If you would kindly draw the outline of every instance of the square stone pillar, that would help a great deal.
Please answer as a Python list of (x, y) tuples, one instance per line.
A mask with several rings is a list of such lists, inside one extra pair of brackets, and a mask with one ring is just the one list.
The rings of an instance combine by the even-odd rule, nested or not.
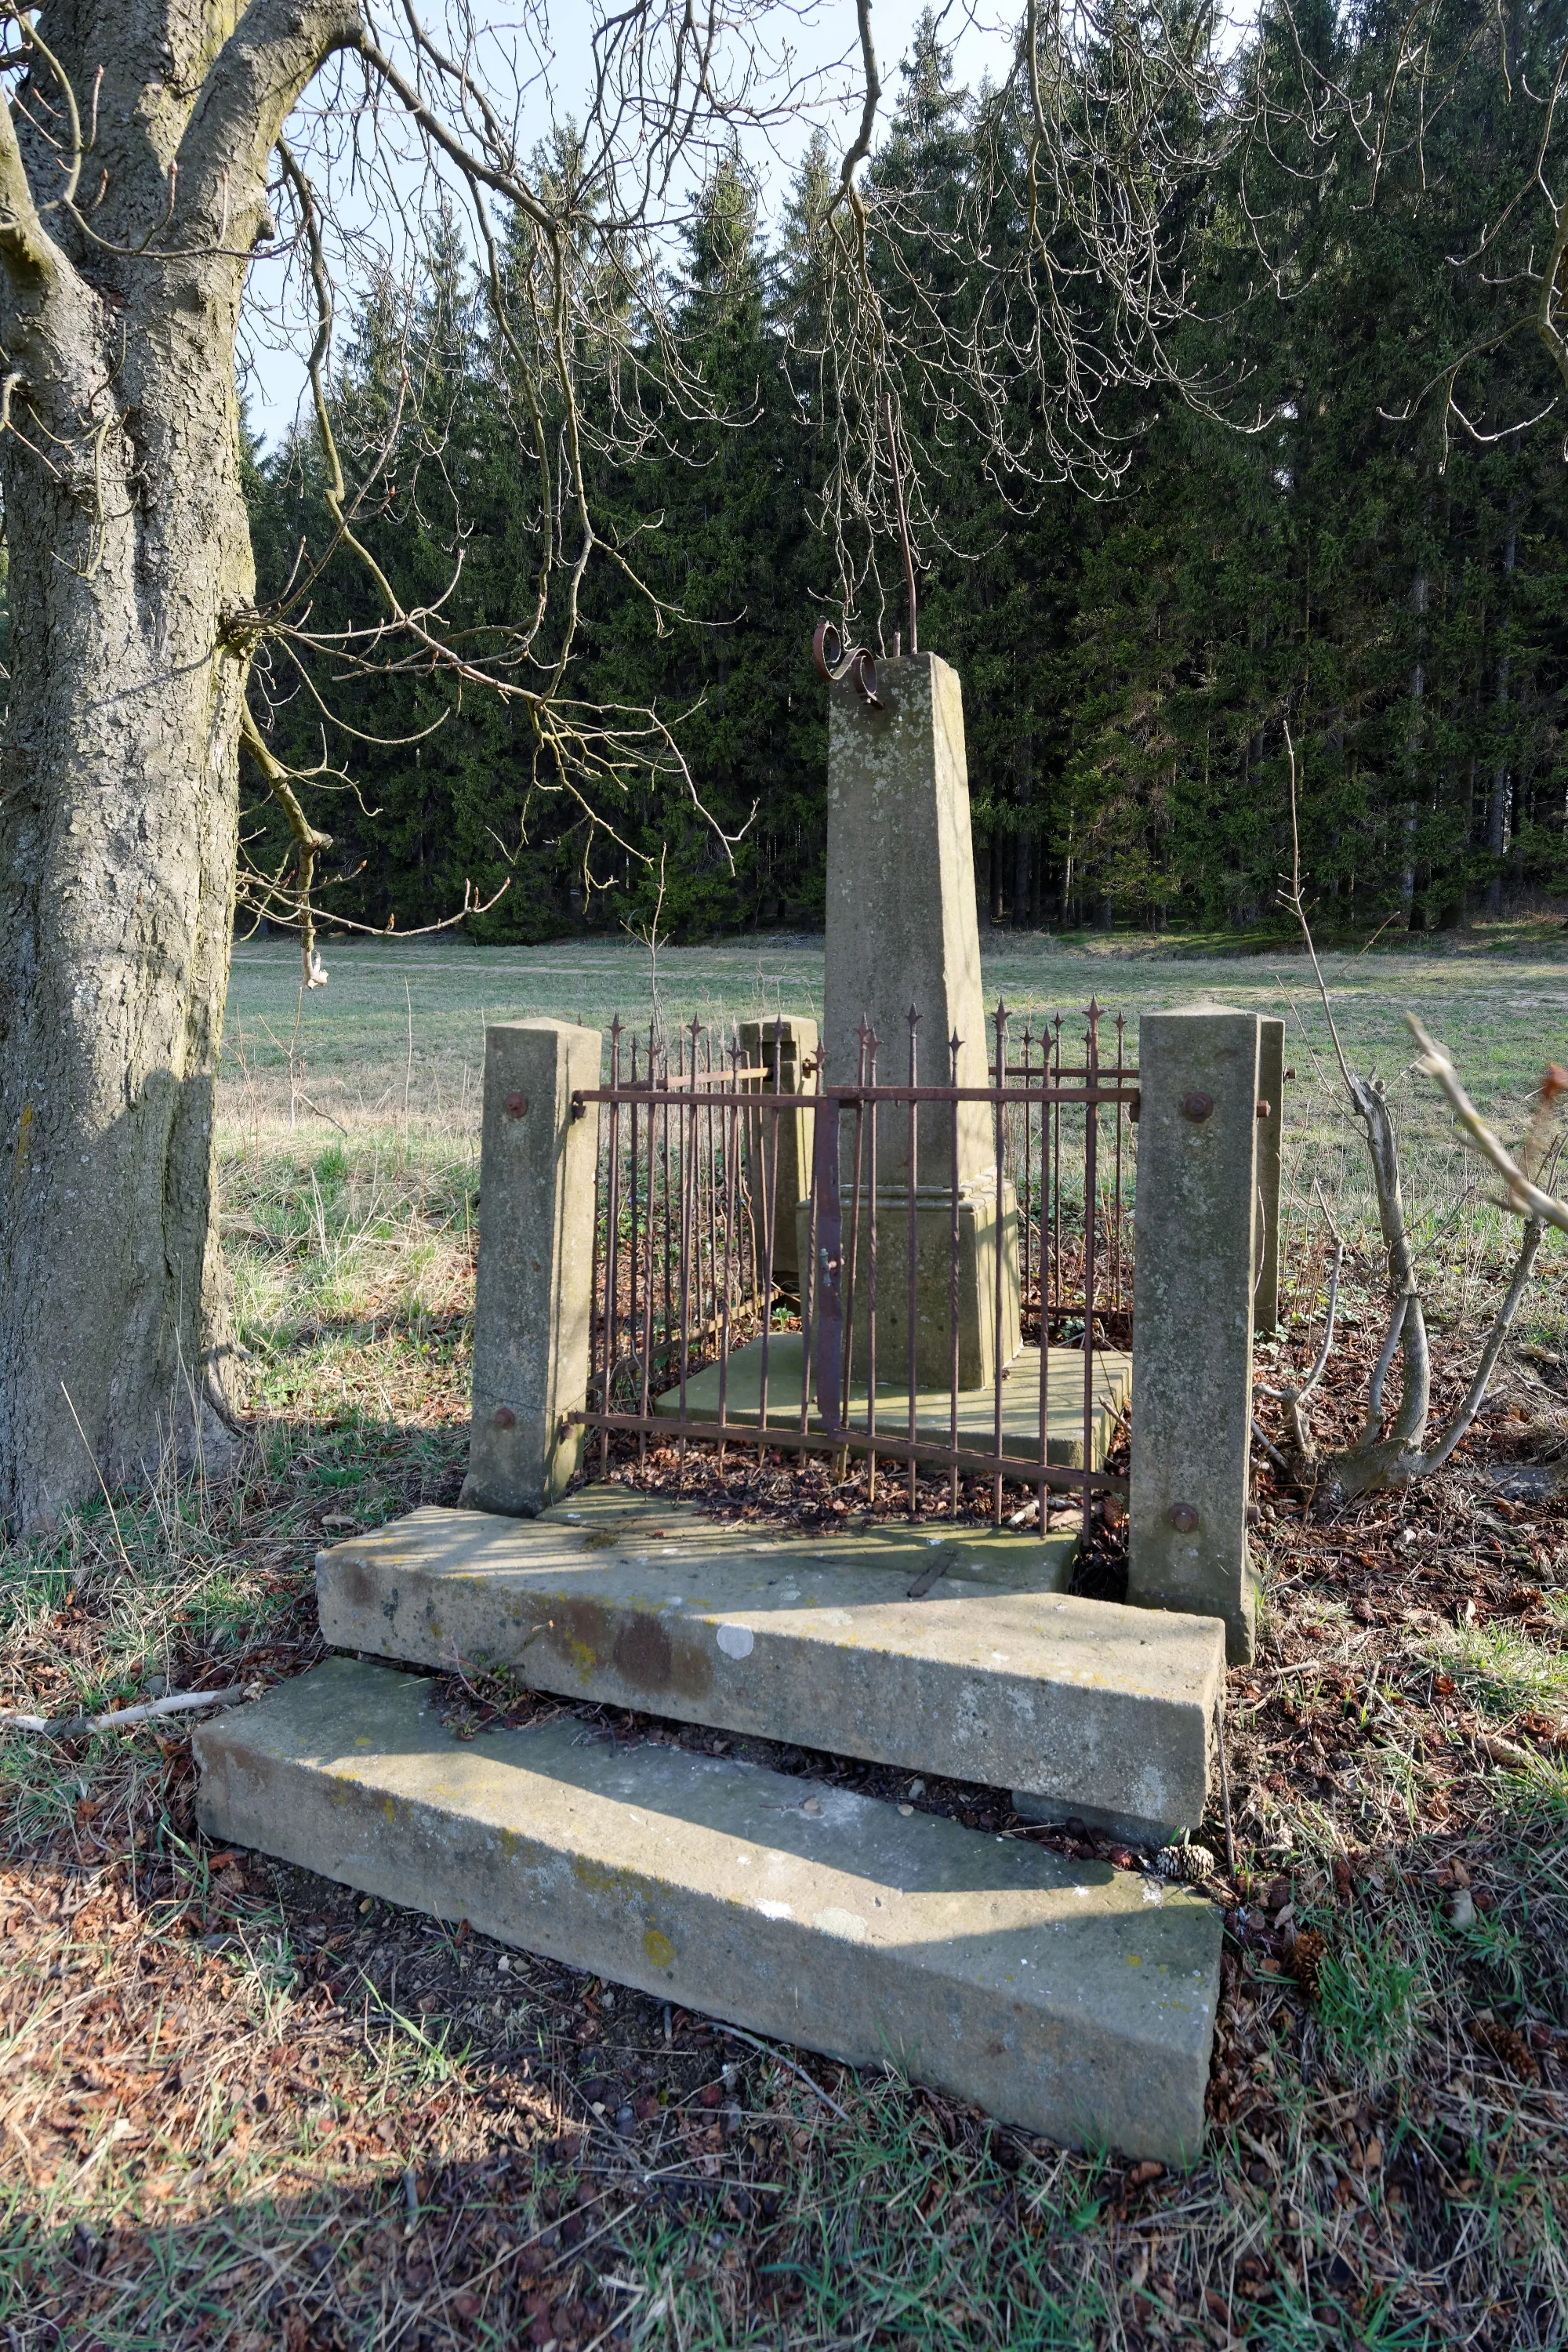
[(1272, 1333), (1279, 1326), (1281, 1270), (1280, 1216), (1281, 1213), (1284, 1058), (1284, 1020), (1274, 1016), (1260, 1016), (1258, 1134), (1258, 1265), (1254, 1308), (1255, 1333)]
[[(877, 660), (878, 709), (868, 703), (849, 678), (830, 684), (825, 978), (826, 1084), (853, 1084), (858, 1074), (862, 1019), (877, 1033), (879, 1081), (904, 1085), (910, 1072), (910, 1008), (918, 1013), (918, 1081), (925, 1085), (987, 1087), (991, 1040), (983, 997), (961, 683), (957, 672), (934, 654)], [(960, 1385), (985, 1386), (1018, 1344), (1016, 1210), (1012, 1185), (1005, 1186), (1001, 1226), (997, 1224), (994, 1112), (987, 1103), (920, 1106), (915, 1155), (917, 1379), (922, 1386), (947, 1386), (951, 1374), (951, 1229), (954, 1171), (960, 1202)], [(879, 1377), (902, 1381), (907, 1366), (910, 1142), (908, 1109), (890, 1105), (879, 1115)], [(1003, 1251), (1004, 1307), (998, 1334), (994, 1296), (997, 1249)], [(847, 1218), (852, 1118), (843, 1120)], [(856, 1287), (864, 1299), (864, 1239)]]
[(469, 1469), (459, 1498), (466, 1507), (531, 1517), (558, 1498), (583, 1461), (586, 1432), (563, 1417), (585, 1402), (589, 1372), (598, 1106), (574, 1120), (572, 1092), (601, 1084), (601, 1033), (557, 1022), (538, 1020), (492, 1024), (486, 1029), (479, 1219)]
[(1258, 1174), (1259, 1018), (1254, 1013), (1207, 1007), (1147, 1013), (1140, 1022), (1129, 1577), (1129, 1601), (1223, 1619), (1232, 1664), (1251, 1658), (1255, 1639), (1256, 1590), (1247, 1538)]
[[(773, 1181), (775, 1210), (773, 1268), (774, 1278), (787, 1289), (798, 1288), (800, 1259), (796, 1235), (796, 1207), (809, 1190), (812, 1149), (811, 1113), (803, 1108), (747, 1115), (749, 1181), (757, 1220), (759, 1267), (762, 1262), (762, 1206), (769, 1181)], [(739, 1045), (745, 1064), (764, 1070), (763, 1079), (745, 1081), (746, 1090), (765, 1095), (775, 1090), (785, 1095), (816, 1089), (816, 1071), (803, 1080), (803, 1065), (816, 1060), (819, 1039), (816, 1021), (792, 1014), (780, 1019), (742, 1022), (739, 1025)]]

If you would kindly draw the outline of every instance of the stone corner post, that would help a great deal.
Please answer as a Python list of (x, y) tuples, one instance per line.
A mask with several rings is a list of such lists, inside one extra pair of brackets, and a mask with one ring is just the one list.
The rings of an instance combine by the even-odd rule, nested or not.
[(1258, 1176), (1259, 1017), (1254, 1013), (1204, 1007), (1144, 1014), (1138, 1035), (1140, 1105), (1136, 1198), (1129, 1601), (1223, 1619), (1231, 1664), (1253, 1655), (1257, 1594), (1247, 1539)]
[(556, 1021), (531, 1020), (495, 1024), (486, 1029), (479, 1218), (469, 1467), (459, 1499), (466, 1507), (532, 1517), (559, 1496), (584, 1460), (585, 1431), (564, 1417), (585, 1402), (589, 1374), (598, 1107), (574, 1119), (572, 1093), (601, 1084), (601, 1033)]
[(1276, 1016), (1259, 1017), (1259, 1053), (1258, 1150), (1258, 1265), (1254, 1306), (1255, 1333), (1273, 1333), (1279, 1326), (1281, 1272), (1280, 1208), (1282, 1183), (1284, 1053), (1284, 1020)]

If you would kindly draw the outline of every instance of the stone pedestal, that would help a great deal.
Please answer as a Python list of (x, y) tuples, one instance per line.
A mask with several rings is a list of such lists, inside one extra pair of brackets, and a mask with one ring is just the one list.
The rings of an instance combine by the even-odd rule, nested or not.
[(1276, 1016), (1260, 1016), (1257, 1160), (1258, 1194), (1257, 1274), (1254, 1307), (1255, 1332), (1272, 1333), (1279, 1326), (1280, 1303), (1282, 1156), (1284, 1061), (1284, 1020)]
[(572, 1118), (572, 1092), (600, 1085), (601, 1033), (555, 1022), (541, 1020), (492, 1024), (486, 1031), (479, 1254), (476, 1291), (470, 1462), (460, 1499), (467, 1507), (531, 1517), (557, 1498), (583, 1461), (585, 1432), (564, 1417), (584, 1404), (589, 1373), (597, 1116)]
[(1135, 1213), (1135, 1290), (1128, 1601), (1224, 1621), (1233, 1664), (1253, 1654), (1257, 1597), (1246, 1532), (1250, 1439), (1259, 1041), (1258, 1014), (1206, 1007), (1144, 1014), (1138, 1038), (1141, 1103)]
[[(1008, 1364), (1021, 1347), (1017, 1210), (1012, 1183), (1005, 1183), (999, 1235), (994, 1171), (984, 1171), (961, 1192), (958, 1205), (958, 1389), (964, 1391), (991, 1386), (997, 1364)], [(915, 1374), (917, 1389), (948, 1391), (952, 1382), (953, 1216), (951, 1188), (918, 1188), (915, 1202)], [(910, 1213), (908, 1190), (879, 1190), (877, 1211), (877, 1373), (879, 1383), (905, 1383), (909, 1367), (910, 1288)], [(865, 1381), (869, 1362), (870, 1218), (863, 1210), (856, 1240), (853, 1314), (852, 1381)], [(810, 1202), (802, 1202), (797, 1212), (797, 1246), (805, 1263)], [(996, 1256), (1002, 1252), (1002, 1320), (999, 1339), (996, 1323)], [(845, 1279), (847, 1286), (850, 1203), (844, 1207)]]
[[(785, 1289), (798, 1289), (801, 1259), (796, 1236), (796, 1206), (809, 1190), (812, 1146), (811, 1112), (799, 1108), (747, 1114), (748, 1177), (758, 1222), (759, 1265), (763, 1252), (762, 1208), (771, 1191), (774, 1205), (773, 1275)], [(747, 1092), (793, 1094), (815, 1089), (816, 1070), (803, 1079), (803, 1066), (815, 1061), (820, 1039), (816, 1022), (791, 1014), (777, 1020), (749, 1021), (739, 1024), (739, 1044), (744, 1064), (765, 1072), (763, 1078), (743, 1081)]]
[[(861, 1020), (878, 1035), (877, 1078), (900, 1086), (910, 1079), (910, 1008), (919, 1013), (917, 1078), (925, 1085), (987, 1087), (990, 1037), (982, 990), (961, 684), (957, 673), (935, 655), (878, 661), (879, 709), (868, 705), (848, 679), (830, 685), (824, 1034), (826, 1085), (854, 1084), (859, 1073)], [(945, 1385), (951, 1378), (950, 1252), (954, 1169), (960, 1202), (960, 1382), (964, 1388), (987, 1384), (1018, 1343), (1017, 1220), (1009, 1188), (1004, 1208), (1004, 1308), (999, 1334), (994, 1307), (996, 1123), (990, 1105), (921, 1104), (912, 1172), (908, 1108), (891, 1105), (879, 1114), (877, 1159), (879, 1213), (879, 1365), (907, 1366), (909, 1189), (912, 1174), (917, 1199), (918, 1365), (920, 1381)], [(862, 1236), (856, 1291), (863, 1303), (865, 1249)], [(844, 1119), (844, 1152), (850, 1152), (853, 1120)], [(849, 1163), (844, 1171), (847, 1240)]]

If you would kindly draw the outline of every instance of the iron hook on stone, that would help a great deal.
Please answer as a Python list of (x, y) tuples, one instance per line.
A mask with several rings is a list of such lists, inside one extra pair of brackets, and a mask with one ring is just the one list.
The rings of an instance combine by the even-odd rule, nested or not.
[(868, 647), (846, 647), (843, 632), (831, 621), (826, 618), (819, 623), (813, 638), (813, 657), (819, 674), (831, 684), (849, 677), (864, 700), (873, 709), (884, 708), (878, 688), (875, 658)]

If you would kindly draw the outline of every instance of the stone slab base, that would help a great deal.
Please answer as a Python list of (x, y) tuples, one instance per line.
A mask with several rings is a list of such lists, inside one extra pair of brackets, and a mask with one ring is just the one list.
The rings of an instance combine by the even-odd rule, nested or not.
[[(1082, 1468), (1084, 1455), (1084, 1357), (1079, 1349), (1054, 1348), (1049, 1350), (1047, 1383), (1047, 1463)], [(1041, 1350), (1029, 1345), (1019, 1349), (1004, 1370), (1002, 1451), (1005, 1455), (1038, 1460)], [(1103, 1349), (1094, 1352), (1089, 1467), (1102, 1469), (1118, 1422), (1131, 1399), (1131, 1358), (1123, 1350)], [(768, 1341), (768, 1426), (798, 1426), (801, 1407), (803, 1341), (799, 1331), (773, 1335)], [(725, 1414), (738, 1427), (757, 1427), (761, 1402), (762, 1346), (760, 1339), (732, 1351), (725, 1381)], [(962, 1391), (958, 1399), (959, 1444), (990, 1454), (994, 1439), (994, 1388)], [(950, 1436), (951, 1390), (946, 1387), (916, 1390), (917, 1440), (944, 1445)], [(710, 1422), (719, 1418), (720, 1367), (713, 1363), (687, 1381), (687, 1417)], [(900, 1437), (908, 1434), (908, 1392), (905, 1381), (878, 1378), (878, 1424)], [(868, 1427), (864, 1378), (852, 1381), (845, 1423), (853, 1429)], [(675, 1388), (655, 1400), (654, 1412), (673, 1416), (680, 1411), (680, 1392)], [(807, 1425), (821, 1427), (813, 1402)]]
[(460, 1741), (442, 1729), (428, 1683), (380, 1667), (336, 1658), (197, 1731), (200, 1822), (210, 1836), (277, 1855), (387, 1901), (411, 1906), (690, 2008), (856, 2063), (889, 2063), (1005, 2120), (1072, 2145), (1104, 2144), (1177, 2164), (1198, 2154), (1218, 1982), (1221, 1914), (1194, 1893), (963, 1829), (952, 1822), (734, 1761), (586, 1738), (579, 1719)]
[(317, 1583), (321, 1633), (335, 1646), (430, 1666), (511, 1671), (527, 1685), (563, 1695), (1040, 1795), (1087, 1820), (1095, 1807), (1126, 1837), (1160, 1843), (1203, 1817), (1212, 1725), (1224, 1675), (1220, 1623), (1077, 1598), (1062, 1591), (1077, 1538), (878, 1532), (802, 1542), (739, 1534), (679, 1506), (607, 1485), (588, 1488), (531, 1522), (431, 1507), (318, 1555)]

